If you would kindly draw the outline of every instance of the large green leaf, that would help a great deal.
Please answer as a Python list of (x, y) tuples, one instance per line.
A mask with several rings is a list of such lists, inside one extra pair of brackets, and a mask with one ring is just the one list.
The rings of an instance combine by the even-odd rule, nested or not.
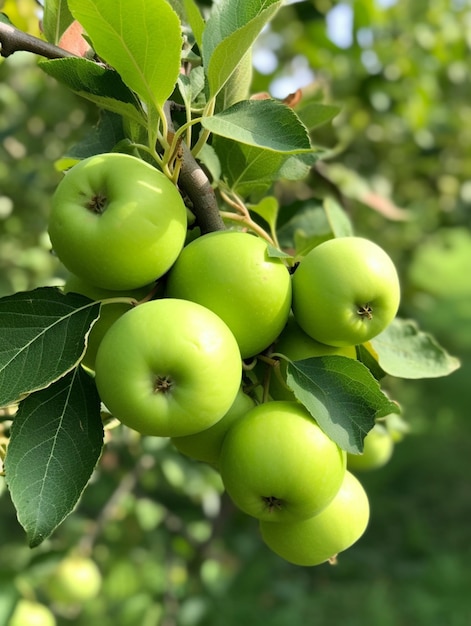
[(132, 120), (141, 125), (145, 124), (145, 119), (142, 112), (138, 107), (136, 97), (123, 82), (117, 72), (113, 71), (84, 58), (64, 58), (44, 61), (40, 61), (39, 65), (46, 73), (65, 85), (80, 96), (92, 101), (100, 107)]
[(398, 406), (387, 398), (381, 390), (377, 381), (363, 364), (351, 358), (337, 355), (333, 356), (315, 357), (289, 363), (287, 369), (287, 384), (293, 391), (297, 399), (304, 404), (326, 434), (347, 452), (357, 454), (362, 452), (364, 437), (374, 425), (376, 417), (382, 417), (399, 411)]
[(380, 334), (370, 341), (378, 357), (378, 363), (384, 372), (398, 378), (415, 379), (440, 377), (448, 375), (460, 367), (460, 361), (446, 352), (431, 335), (420, 330), (416, 321), (397, 318)]
[(209, 82), (210, 97), (216, 96), (239, 64), (242, 58), (252, 46), (262, 29), (274, 16), (282, 4), (281, 0), (222, 0), (214, 4), (202, 36), (202, 42), (203, 62)]
[(78, 0), (69, 0), (69, 7), (75, 18), (82, 24), (91, 40), (95, 51), (118, 72), (128, 87), (138, 94), (143, 101), (157, 108), (161, 108), (173, 90), (179, 74), (182, 43), (181, 26), (178, 16), (166, 0)]
[(58, 288), (46, 287), (27, 292), (22, 292), (0, 299), (0, 406), (5, 406), (19, 399), (22, 395), (45, 387), (76, 366), (84, 353), (87, 333), (99, 315), (100, 304), (77, 294), (63, 294)]
[(286, 154), (312, 153), (312, 146), (306, 129), (293, 110), (281, 102), (273, 99), (265, 100), (247, 100), (239, 102), (227, 109), (215, 115), (202, 119), (202, 125), (208, 130), (217, 135), (225, 137), (244, 144)]
[(6, 479), (20, 522), (26, 531), (30, 547), (36, 547), (51, 534), (76, 505), (99, 459), (103, 442), (103, 429), (100, 412), (100, 400), (93, 381), (80, 367), (73, 370), (47, 388), (32, 394), (22, 401), (13, 422), (5, 464)]

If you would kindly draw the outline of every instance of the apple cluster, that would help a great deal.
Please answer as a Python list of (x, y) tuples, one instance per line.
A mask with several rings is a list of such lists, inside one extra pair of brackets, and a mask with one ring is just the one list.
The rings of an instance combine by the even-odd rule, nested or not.
[[(118, 421), (144, 435), (169, 438), (180, 453), (209, 464), (219, 471), (227, 493), (239, 509), (259, 520), (261, 535), (267, 546), (287, 561), (301, 565), (314, 565), (330, 560), (357, 541), (367, 526), (369, 515), (368, 497), (352, 470), (347, 454), (321, 430), (315, 419), (297, 399), (286, 383), (286, 366), (280, 361), (279, 376), (271, 376), (262, 395), (256, 382), (258, 362), (272, 350), (294, 360), (336, 353), (356, 359), (356, 344), (367, 344), (395, 318), (399, 304), (400, 290), (396, 270), (389, 256), (375, 243), (360, 237), (335, 238), (321, 243), (302, 258), (295, 270), (260, 237), (242, 230), (217, 231), (187, 240), (187, 210), (176, 186), (158, 170), (134, 156), (114, 153), (90, 157), (73, 166), (61, 181), (53, 197), (49, 233), (54, 252), (71, 274), (64, 288), (103, 302), (99, 318), (89, 333), (83, 364), (94, 377), (103, 404)], [(253, 366), (248, 393), (246, 371)]]

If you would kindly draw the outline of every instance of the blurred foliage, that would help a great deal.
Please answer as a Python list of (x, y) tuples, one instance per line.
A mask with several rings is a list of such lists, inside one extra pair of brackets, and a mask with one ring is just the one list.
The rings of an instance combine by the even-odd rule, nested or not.
[[(112, 431), (99, 468), (78, 507), (51, 539), (34, 551), (29, 550), (7, 494), (0, 482), (0, 626), (19, 595), (49, 603), (43, 584), (57, 560), (74, 548), (93, 557), (105, 577), (101, 595), (82, 606), (54, 606), (59, 625), (232, 626), (245, 620), (252, 625), (290, 626), (298, 623), (394, 626), (467, 626), (471, 623), (468, 519), (471, 515), (468, 483), (471, 436), (467, 419), (470, 405), (471, 343), (471, 231), (471, 141), (469, 92), (471, 32), (471, 2), (467, 0), (334, 2), (330, 0), (314, 0), (288, 4), (261, 38), (256, 53), (255, 91), (294, 90), (307, 79), (306, 92), (343, 109), (334, 122), (316, 131), (314, 140), (327, 148), (326, 157), (303, 183), (278, 185), (277, 192), (285, 204), (315, 199), (333, 191), (346, 208), (358, 234), (369, 236), (387, 249), (399, 267), (403, 288), (402, 315), (414, 317), (464, 363), (450, 378), (420, 382), (395, 380), (390, 389), (401, 401), (412, 429), (385, 468), (361, 477), (372, 503), (371, 526), (358, 544), (341, 556), (337, 567), (297, 568), (284, 563), (262, 546), (255, 522), (236, 512), (224, 496), (216, 473), (177, 454), (169, 444), (150, 438), (140, 439), (121, 427)], [(46, 227), (50, 196), (59, 179), (54, 163), (98, 121), (96, 111), (42, 74), (31, 55), (17, 53), (0, 64), (0, 295), (62, 281), (61, 270), (49, 251)], [(35, 2), (2, 2), (16, 24), (35, 32)]]

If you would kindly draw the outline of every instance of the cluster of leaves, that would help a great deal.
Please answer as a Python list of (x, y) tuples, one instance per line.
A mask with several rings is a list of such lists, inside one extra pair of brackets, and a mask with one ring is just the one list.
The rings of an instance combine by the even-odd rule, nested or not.
[[(302, 103), (294, 109), (295, 101), (281, 102), (268, 97), (250, 98), (250, 53), (257, 36), (280, 8), (281, 1), (246, 0), (236, 3), (224, 0), (214, 5), (205, 20), (194, 1), (142, 0), (131, 5), (124, 0), (58, 0), (46, 2), (43, 23), (46, 40), (83, 52), (39, 62), (42, 70), (97, 106), (102, 113), (98, 127), (66, 155), (59, 165), (65, 169), (79, 159), (101, 152), (126, 151), (155, 163), (172, 181), (180, 183), (190, 155), (204, 165), (225, 209), (221, 214), (227, 222), (241, 222), (270, 241), (273, 255), (284, 256), (281, 246), (301, 255), (320, 240), (352, 233), (351, 225), (339, 206), (330, 200), (309, 215), (299, 211), (278, 227), (279, 205), (274, 196), (263, 197), (279, 179), (302, 180), (323, 151), (311, 143), (310, 130), (334, 118), (337, 108), (313, 102)], [(98, 461), (104, 444), (100, 401), (92, 378), (79, 367), (90, 329), (105, 304), (52, 288), (41, 288), (0, 299), (0, 407), (18, 403), (4, 464), (9, 490), (31, 547), (39, 545), (75, 507)], [(361, 452), (364, 437), (378, 418), (401, 410), (381, 389), (379, 381), (387, 374), (404, 378), (434, 377), (449, 374), (459, 364), (411, 321), (398, 320), (372, 343), (377, 359), (359, 349), (359, 361), (328, 357), (292, 363), (288, 366), (288, 382), (299, 399), (316, 415), (325, 431), (347, 451)], [(191, 194), (191, 180), (183, 191)]]

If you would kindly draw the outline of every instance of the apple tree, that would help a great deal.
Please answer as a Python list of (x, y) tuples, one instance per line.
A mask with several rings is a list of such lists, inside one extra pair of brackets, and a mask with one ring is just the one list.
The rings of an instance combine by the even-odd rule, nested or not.
[[(32, 548), (41, 545), (74, 509), (100, 461), (104, 449), (118, 428), (131, 428), (144, 436), (171, 439), (177, 453), (208, 462), (219, 472), (235, 504), (261, 521), (261, 534), (269, 547), (294, 564), (313, 565), (330, 560), (357, 540), (365, 530), (370, 510), (361, 485), (348, 470), (350, 458), (361, 457), (370, 433), (381, 430), (389, 452), (407, 427), (399, 398), (390, 397), (387, 380), (445, 377), (460, 364), (413, 320), (401, 317), (399, 276), (389, 253), (359, 235), (336, 195), (327, 191), (314, 212), (307, 203), (285, 204), (280, 190), (286, 183), (303, 181), (328, 152), (314, 141), (318, 129), (334, 120), (340, 109), (301, 89), (280, 100), (252, 90), (251, 53), (259, 34), (283, 7), (283, 0), (222, 0), (202, 8), (193, 0), (45, 0), (40, 38), (20, 29), (3, 14), (0, 23), (1, 55), (7, 59), (20, 49), (38, 56), (38, 69), (97, 107), (99, 123), (55, 163), (65, 173), (51, 199), (49, 230), (52, 253), (70, 275), (64, 287), (42, 286), (0, 298), (0, 400), (4, 477), (20, 523)], [(268, 445), (278, 461), (265, 464)], [(309, 550), (300, 556), (299, 545), (307, 542)]]

